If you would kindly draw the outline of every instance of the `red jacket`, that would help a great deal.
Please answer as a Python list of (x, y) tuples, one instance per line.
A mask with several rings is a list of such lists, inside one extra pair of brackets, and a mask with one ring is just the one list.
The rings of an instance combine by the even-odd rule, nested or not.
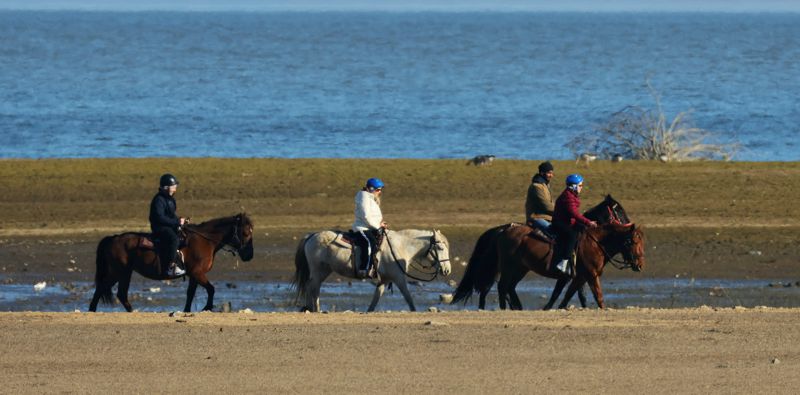
[(565, 189), (555, 202), (554, 213), (552, 219), (554, 223), (560, 223), (566, 225), (573, 226), (578, 223), (588, 226), (591, 221), (587, 218), (579, 211), (581, 202), (579, 196), (574, 192), (568, 189)]

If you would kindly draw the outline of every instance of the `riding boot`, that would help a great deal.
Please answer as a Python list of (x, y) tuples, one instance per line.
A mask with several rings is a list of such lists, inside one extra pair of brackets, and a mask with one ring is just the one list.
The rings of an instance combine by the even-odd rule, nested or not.
[(368, 273), (369, 278), (374, 279), (379, 279), (378, 268), (379, 261), (378, 260), (377, 251), (374, 251), (371, 257), (371, 264), (369, 268)]

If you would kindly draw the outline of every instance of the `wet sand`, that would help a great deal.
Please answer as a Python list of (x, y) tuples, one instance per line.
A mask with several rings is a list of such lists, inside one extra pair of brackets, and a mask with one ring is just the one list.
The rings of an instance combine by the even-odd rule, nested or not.
[(474, 312), (367, 314), (346, 313), (324, 314), (279, 313), (271, 314), (178, 314), (172, 317), (165, 313), (102, 314), (68, 313), (0, 313), (0, 381), (7, 392), (141, 392), (380, 393), (553, 393), (795, 393), (800, 383), (800, 330), (798, 309), (698, 309), (643, 309), (536, 312)]

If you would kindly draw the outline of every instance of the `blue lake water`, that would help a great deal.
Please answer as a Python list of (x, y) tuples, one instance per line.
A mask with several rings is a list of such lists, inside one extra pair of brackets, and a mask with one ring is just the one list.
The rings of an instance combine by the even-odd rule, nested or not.
[(150, 12), (0, 11), (0, 158), (123, 157), (302, 157), (463, 158), (484, 154), (527, 159), (569, 159), (573, 154), (563, 146), (578, 133), (590, 130), (626, 105), (655, 106), (645, 83), (647, 78), (660, 93), (668, 117), (692, 108), (695, 125), (717, 132), (714, 143), (741, 142), (737, 160), (800, 160), (800, 14), (626, 13), (327, 12), (257, 13), (225, 12)]
[[(800, 307), (800, 282), (783, 280), (654, 279), (648, 280), (607, 280), (602, 283), (606, 304), (612, 308), (640, 307), (659, 308), (672, 308), (708, 306), (717, 307), (730, 307), (741, 306)], [(38, 292), (31, 283), (0, 284), (0, 311), (87, 311), (94, 289), (90, 282), (53, 282)], [(216, 283), (215, 304), (219, 307), (222, 303), (230, 302), (233, 311), (247, 309), (263, 312), (298, 311), (290, 284), (281, 282), (222, 281)], [(168, 311), (181, 310), (185, 304), (186, 282), (165, 283), (145, 280), (135, 276), (130, 289), (129, 297), (134, 309), (141, 311)], [(328, 311), (365, 311), (370, 302), (375, 288), (368, 282), (329, 281), (323, 284), (320, 297), (321, 309)], [(449, 305), (441, 302), (440, 295), (452, 293), (453, 289), (443, 282), (411, 284), (410, 289), (418, 310), (427, 310), (430, 306), (442, 310), (477, 310), (477, 294), (467, 304)], [(525, 309), (540, 309), (546, 302), (554, 285), (554, 281), (537, 279), (520, 282), (517, 290)], [(403, 311), (409, 308), (397, 290), (385, 292), (377, 307), (377, 311)], [(206, 292), (199, 287), (193, 305), (193, 312), (203, 308), (206, 301)], [(495, 287), (487, 298), (487, 309), (498, 309), (497, 291)], [(125, 311), (116, 300), (114, 305), (100, 305), (98, 311)], [(588, 308), (597, 307), (587, 287)], [(571, 304), (579, 306), (576, 296)]]

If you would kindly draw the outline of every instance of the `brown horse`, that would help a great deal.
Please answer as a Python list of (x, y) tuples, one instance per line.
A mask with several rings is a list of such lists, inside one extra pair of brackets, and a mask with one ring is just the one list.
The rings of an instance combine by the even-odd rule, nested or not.
[[(547, 271), (546, 265), (552, 253), (552, 245), (543, 238), (536, 236), (531, 228), (518, 224), (505, 224), (488, 230), (479, 238), (464, 275), (455, 292), (453, 302), (467, 301), (475, 290), (479, 292), (479, 308), (484, 309), (486, 297), (499, 273), (498, 291), (501, 310), (509, 303), (512, 309), (523, 309), (516, 293), (515, 288), (528, 271), (532, 270), (541, 275), (558, 280), (545, 310), (551, 308), (566, 284), (570, 282), (571, 278), (556, 271)], [(630, 221), (623, 207), (608, 194), (601, 203), (587, 211), (584, 215), (601, 224), (628, 224)], [(540, 257), (543, 261), (541, 267), (537, 271), (536, 264), (529, 264), (518, 261), (514, 265), (508, 258), (516, 253), (519, 258), (523, 247), (531, 247), (526, 242), (529, 237), (535, 237), (543, 245), (535, 245), (548, 250), (538, 253), (548, 255)], [(586, 299), (583, 293), (583, 281), (570, 293), (570, 298), (577, 290), (582, 307), (586, 307)], [(570, 299), (566, 299), (561, 305), (566, 305)], [(501, 260), (501, 255), (508, 259)]]
[(498, 239), (498, 264), (503, 269), (498, 287), (501, 303), (508, 296), (511, 308), (521, 310), (522, 306), (515, 290), (516, 286), (529, 270), (543, 276), (558, 279), (553, 295), (544, 309), (550, 309), (566, 283), (571, 283), (559, 308), (565, 308), (574, 293), (587, 281), (599, 308), (605, 307), (600, 279), (606, 264), (617, 254), (622, 253), (626, 265), (639, 272), (644, 266), (644, 243), (642, 230), (634, 224), (605, 224), (595, 228), (585, 230), (580, 237), (576, 252), (576, 277), (572, 279), (548, 268), (553, 252), (553, 245), (548, 241), (531, 235), (532, 229), (523, 225), (508, 228)]
[[(244, 262), (253, 259), (253, 225), (247, 214), (241, 213), (234, 216), (215, 219), (195, 225), (191, 224), (183, 227), (186, 234), (186, 247), (181, 249), (189, 283), (184, 311), (189, 312), (198, 284), (207, 290), (208, 298), (204, 310), (212, 310), (215, 289), (205, 275), (211, 270), (216, 252), (226, 246), (234, 249), (241, 257)], [(133, 270), (145, 277), (156, 280), (168, 279), (162, 274), (157, 253), (152, 248), (142, 247), (143, 239), (149, 234), (141, 233), (124, 233), (103, 238), (97, 246), (95, 283), (96, 289), (89, 308), (92, 312), (96, 311), (98, 301), (113, 303), (112, 288), (119, 281), (117, 298), (129, 313), (133, 310), (128, 300), (127, 295)]]

